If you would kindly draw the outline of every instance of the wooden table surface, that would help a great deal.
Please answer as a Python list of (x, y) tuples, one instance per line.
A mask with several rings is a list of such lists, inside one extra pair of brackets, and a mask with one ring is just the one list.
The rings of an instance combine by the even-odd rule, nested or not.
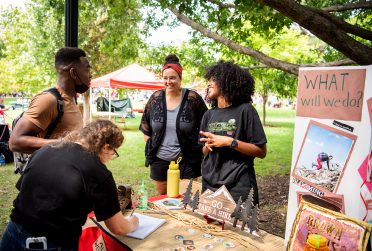
[[(161, 226), (147, 237), (143, 240), (127, 237), (117, 236), (118, 239), (136, 251), (146, 251), (161, 250), (165, 251), (200, 250), (233, 250), (242, 251), (251, 250), (274, 251), (280, 251), (285, 250), (284, 239), (280, 237), (270, 234), (262, 230), (259, 231), (259, 237), (240, 230), (240, 228), (233, 228), (231, 224), (226, 224), (222, 232), (221, 226), (216, 221), (212, 226), (207, 224), (202, 216), (188, 210), (171, 210), (168, 215), (163, 213), (165, 209), (157, 210), (152, 209), (145, 211), (136, 210), (136, 213), (142, 213), (153, 217), (166, 219), (166, 223)], [(178, 240), (174, 237), (181, 234), (185, 240), (192, 240), (194, 245), (184, 245), (183, 241)], [(218, 230), (216, 231), (210, 231), (212, 234), (211, 239), (204, 235), (206, 228)], [(235, 247), (228, 248), (224, 245), (233, 244)], [(189, 225), (191, 221), (195, 225)], [(174, 215), (178, 215), (177, 219)], [(178, 220), (180, 219), (188, 219), (186, 220)], [(104, 222), (100, 223), (104, 226)], [(210, 249), (206, 246), (209, 245)]]
[[(277, 251), (285, 250), (284, 239), (270, 234), (261, 230), (259, 232), (260, 238), (242, 231), (229, 225), (225, 226), (225, 232), (232, 231), (239, 234), (243, 237), (245, 237), (245, 247), (234, 240), (228, 238), (223, 235), (214, 235), (210, 238), (203, 237), (204, 232), (196, 228), (187, 225), (182, 222), (167, 215), (154, 214), (150, 213), (151, 217), (163, 218), (167, 220), (167, 222), (146, 238), (144, 240), (140, 240), (128, 237), (118, 237), (118, 239), (136, 251), (163, 250), (207, 250), (205, 245), (209, 244), (213, 246), (210, 250), (236, 250), (240, 251), (247, 250), (254, 250)], [(175, 235), (182, 235), (185, 240), (193, 240), (195, 249), (187, 249), (188, 245), (183, 245), (183, 242), (175, 239)], [(232, 243), (235, 247), (233, 248), (225, 248), (226, 242)], [(191, 212), (184, 212), (190, 217), (199, 217)]]

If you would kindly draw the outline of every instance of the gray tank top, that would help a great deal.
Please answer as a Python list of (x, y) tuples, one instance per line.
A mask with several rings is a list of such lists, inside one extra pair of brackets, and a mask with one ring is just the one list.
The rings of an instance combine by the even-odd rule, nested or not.
[(176, 131), (176, 122), (178, 113), (180, 108), (180, 104), (181, 104), (184, 97), (183, 97), (185, 93), (185, 89), (182, 89), (182, 98), (181, 102), (175, 109), (171, 110), (167, 110), (167, 118), (165, 134), (162, 142), (157, 152), (156, 156), (161, 159), (168, 161), (175, 160), (180, 153), (181, 152), (181, 148), (179, 142)]

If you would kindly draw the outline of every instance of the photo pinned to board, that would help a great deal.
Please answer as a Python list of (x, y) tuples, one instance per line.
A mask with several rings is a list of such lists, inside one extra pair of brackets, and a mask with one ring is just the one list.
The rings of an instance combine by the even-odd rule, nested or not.
[(315, 194), (320, 197), (331, 194), (336, 192), (345, 170), (357, 137), (354, 135), (334, 128), (312, 120), (309, 123), (295, 166), (292, 171), (293, 181), (294, 183)]

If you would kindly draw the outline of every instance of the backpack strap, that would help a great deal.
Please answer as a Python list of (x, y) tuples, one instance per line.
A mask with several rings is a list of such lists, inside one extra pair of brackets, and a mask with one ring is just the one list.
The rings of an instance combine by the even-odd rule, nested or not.
[(57, 108), (58, 114), (56, 118), (48, 127), (47, 132), (44, 138), (47, 139), (49, 139), (57, 125), (62, 117), (64, 113), (63, 106), (63, 102), (62, 97), (57, 88), (53, 87), (45, 90), (44, 91), (44, 92), (48, 92), (55, 96), (57, 100)]

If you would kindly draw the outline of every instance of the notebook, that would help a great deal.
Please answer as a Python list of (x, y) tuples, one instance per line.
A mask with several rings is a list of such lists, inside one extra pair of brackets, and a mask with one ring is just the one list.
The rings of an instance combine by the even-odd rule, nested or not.
[(137, 213), (132, 214), (136, 216), (139, 218), (139, 227), (133, 232), (127, 234), (128, 238), (129, 237), (140, 239), (144, 239), (157, 229), (166, 222), (166, 220), (145, 215)]

